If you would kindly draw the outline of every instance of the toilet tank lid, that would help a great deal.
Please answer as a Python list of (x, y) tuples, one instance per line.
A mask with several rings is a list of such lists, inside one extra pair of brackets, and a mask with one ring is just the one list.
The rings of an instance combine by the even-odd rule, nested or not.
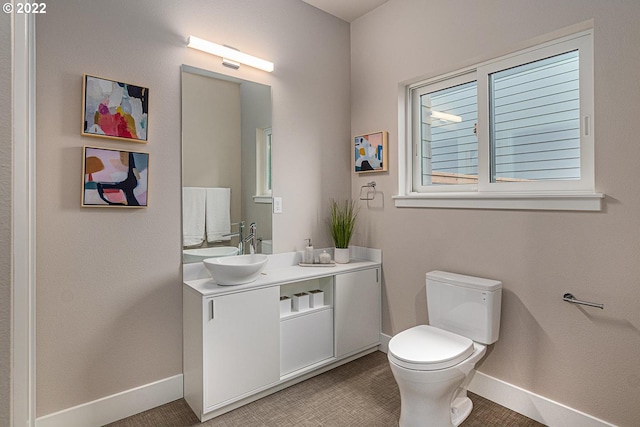
[(454, 284), (460, 286), (488, 291), (494, 291), (502, 288), (502, 282), (495, 280), (476, 277), (443, 271), (433, 271), (426, 273), (427, 280), (433, 280), (441, 282)]

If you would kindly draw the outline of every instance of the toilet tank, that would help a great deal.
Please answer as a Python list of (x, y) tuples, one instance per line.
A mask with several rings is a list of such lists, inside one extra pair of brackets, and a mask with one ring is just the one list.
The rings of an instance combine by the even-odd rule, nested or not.
[(426, 284), (429, 325), (462, 335), (482, 344), (492, 344), (498, 340), (500, 324), (502, 283), (499, 281), (441, 271), (433, 271), (426, 274)]

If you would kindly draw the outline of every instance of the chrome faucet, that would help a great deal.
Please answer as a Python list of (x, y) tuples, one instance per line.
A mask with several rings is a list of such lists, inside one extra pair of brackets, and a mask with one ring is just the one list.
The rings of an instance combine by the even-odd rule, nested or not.
[(257, 229), (256, 223), (252, 222), (249, 227), (249, 235), (245, 237), (244, 236), (245, 221), (240, 221), (239, 223), (231, 225), (238, 225), (238, 232), (226, 234), (223, 235), (223, 237), (238, 237), (239, 241), (238, 248), (239, 254), (245, 254), (245, 243), (250, 242), (249, 249), (249, 254), (254, 254), (256, 249)]
[(243, 254), (244, 252), (244, 241), (245, 243), (244, 234), (245, 221), (240, 221), (240, 222), (236, 224), (232, 224), (232, 226), (234, 225), (238, 225), (238, 232), (225, 234), (221, 237), (229, 238), (234, 237), (238, 237), (239, 241), (238, 248), (239, 254)]
[(250, 243), (249, 248), (250, 254), (254, 254), (255, 253), (256, 245), (257, 231), (257, 227), (255, 222), (252, 222), (249, 227), (249, 235), (243, 239), (243, 243), (251, 242)]

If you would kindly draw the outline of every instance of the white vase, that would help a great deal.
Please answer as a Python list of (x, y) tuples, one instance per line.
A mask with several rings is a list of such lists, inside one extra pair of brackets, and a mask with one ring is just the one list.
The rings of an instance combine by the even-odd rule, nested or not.
[(337, 263), (346, 264), (344, 263), (349, 263), (350, 259), (350, 252), (349, 248), (335, 248), (334, 257), (335, 262)]

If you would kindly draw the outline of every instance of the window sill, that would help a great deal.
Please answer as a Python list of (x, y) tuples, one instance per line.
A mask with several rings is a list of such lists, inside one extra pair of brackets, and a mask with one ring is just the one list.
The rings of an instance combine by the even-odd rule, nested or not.
[(271, 204), (272, 204), (272, 196), (270, 195), (254, 195), (253, 197), (254, 203)]
[(539, 210), (586, 211), (601, 211), (604, 194), (600, 193), (586, 193), (582, 192), (566, 193), (539, 193), (533, 194), (511, 193), (486, 193), (451, 192), (447, 193), (411, 193), (407, 195), (399, 195), (393, 196), (395, 207), (434, 208), (477, 209)]

